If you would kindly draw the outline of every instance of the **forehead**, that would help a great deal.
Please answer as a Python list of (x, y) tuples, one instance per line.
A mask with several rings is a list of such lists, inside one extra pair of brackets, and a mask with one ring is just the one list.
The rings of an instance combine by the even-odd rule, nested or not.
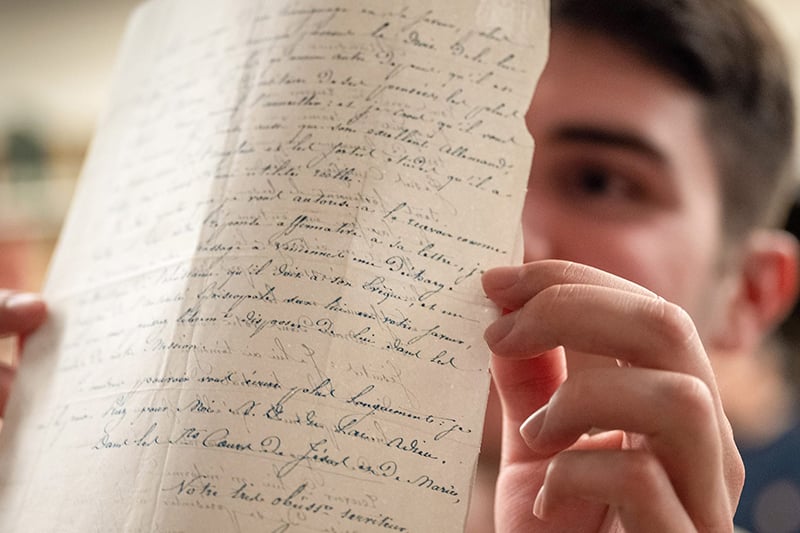
[(700, 100), (689, 88), (657, 67), (647, 62), (632, 50), (602, 35), (566, 27), (555, 29), (552, 36), (549, 60), (538, 86), (534, 101), (536, 113), (552, 119), (592, 121), (630, 129), (640, 129), (649, 136), (668, 136), (677, 128), (700, 128)]
[[(630, 48), (604, 36), (567, 27), (554, 28), (551, 40), (550, 58), (538, 85), (527, 120), (540, 152), (556, 144), (579, 142), (622, 149), (634, 149), (637, 143), (660, 157), (669, 176), (685, 186), (718, 196), (718, 176), (709, 141), (703, 126), (703, 111), (701, 98), (677, 78), (646, 61)], [(589, 137), (564, 135), (564, 131), (585, 130), (593, 131)], [(615, 138), (626, 140), (618, 146), (605, 141)]]

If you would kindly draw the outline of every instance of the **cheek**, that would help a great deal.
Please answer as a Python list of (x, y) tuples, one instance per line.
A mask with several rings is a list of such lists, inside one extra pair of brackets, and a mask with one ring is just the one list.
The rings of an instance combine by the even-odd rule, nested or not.
[(626, 263), (616, 263), (617, 273), (655, 292), (664, 298), (683, 307), (692, 314), (697, 308), (697, 303), (708, 280), (711, 264), (706, 258), (705, 249), (695, 248), (680, 238), (664, 238), (660, 239), (650, 236), (632, 235), (624, 249), (619, 251), (620, 255), (625, 254)]
[(629, 231), (621, 230), (614, 239), (609, 239), (607, 248), (597, 251), (597, 266), (646, 287), (668, 300), (681, 306), (697, 320), (701, 318), (710, 287), (714, 284), (714, 274), (716, 270), (716, 240), (699, 228), (689, 231), (677, 230), (673, 228), (653, 227), (649, 228), (636, 228)]
[(640, 220), (626, 224), (608, 223), (549, 213), (540, 209), (537, 213), (525, 213), (525, 260), (558, 259), (572, 261), (598, 268), (639, 284), (694, 313), (698, 311), (713, 272), (716, 246), (712, 231), (703, 231), (703, 225), (681, 224), (669, 218), (645, 222)]
[(717, 206), (703, 199), (712, 198), (713, 194), (697, 195), (696, 203), (686, 202), (678, 209), (647, 212), (640, 217), (621, 220), (598, 219), (555, 199), (546, 191), (532, 190), (526, 201), (523, 216), (525, 243), (525, 260), (559, 259), (577, 262), (601, 269), (639, 284), (686, 309), (691, 314), (698, 317), (704, 308), (703, 303), (715, 282), (721, 231)]

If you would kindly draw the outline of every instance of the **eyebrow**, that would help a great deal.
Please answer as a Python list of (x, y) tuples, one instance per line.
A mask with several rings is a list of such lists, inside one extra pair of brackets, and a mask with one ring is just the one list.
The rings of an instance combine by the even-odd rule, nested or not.
[(643, 155), (663, 165), (667, 164), (667, 159), (664, 153), (655, 145), (640, 135), (626, 130), (586, 125), (567, 125), (558, 128), (552, 136), (554, 140), (561, 141), (601, 145), (629, 150)]

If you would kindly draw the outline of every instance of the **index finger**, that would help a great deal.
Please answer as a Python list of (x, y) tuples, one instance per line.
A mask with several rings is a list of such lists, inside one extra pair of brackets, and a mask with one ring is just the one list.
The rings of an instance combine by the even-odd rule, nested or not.
[(663, 299), (646, 296), (628, 291), (596, 285), (563, 284), (550, 286), (535, 294), (521, 308), (503, 316), (488, 327), (484, 337), (493, 353), (503, 358), (524, 359), (562, 345), (569, 351), (599, 355), (624, 361), (634, 366), (686, 373), (700, 377), (710, 386), (715, 382), (708, 358), (692, 320), (682, 308)]
[(487, 270), (482, 277), (483, 287), (487, 296), (499, 306), (505, 309), (514, 310), (521, 308), (529, 300), (547, 287), (567, 284), (599, 286), (626, 291), (635, 294), (657, 298), (656, 294), (635, 283), (598, 269), (577, 263), (560, 260), (544, 260), (516, 266), (504, 266)]

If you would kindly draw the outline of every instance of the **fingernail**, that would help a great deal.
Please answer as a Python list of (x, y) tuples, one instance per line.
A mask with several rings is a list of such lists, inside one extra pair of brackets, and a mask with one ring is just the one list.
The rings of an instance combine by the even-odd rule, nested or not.
[(513, 328), (516, 318), (516, 314), (513, 313), (502, 316), (494, 322), (485, 330), (484, 339), (491, 348), (497, 344), (509, 334)]
[(535, 499), (533, 509), (533, 513), (538, 519), (543, 520), (544, 518), (544, 484), (539, 490)]
[(506, 289), (516, 284), (519, 280), (520, 272), (520, 268), (515, 266), (505, 266), (492, 269), (485, 272), (482, 279), (483, 283), (485, 289), (498, 290)]
[(6, 299), (5, 306), (9, 309), (17, 309), (43, 303), (42, 299), (38, 294), (32, 293), (15, 293)]
[(524, 423), (519, 427), (520, 435), (529, 447), (534, 442), (541, 431), (546, 415), (547, 407), (547, 403), (526, 419)]

